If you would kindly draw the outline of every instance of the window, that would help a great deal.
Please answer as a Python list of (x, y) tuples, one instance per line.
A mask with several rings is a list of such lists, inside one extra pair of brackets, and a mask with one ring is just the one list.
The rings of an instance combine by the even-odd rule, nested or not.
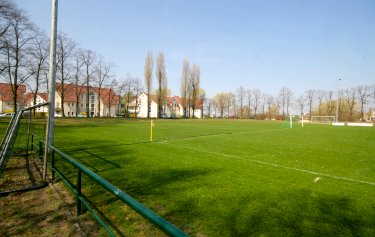
[(70, 112), (68, 112), (68, 117), (70, 114)]

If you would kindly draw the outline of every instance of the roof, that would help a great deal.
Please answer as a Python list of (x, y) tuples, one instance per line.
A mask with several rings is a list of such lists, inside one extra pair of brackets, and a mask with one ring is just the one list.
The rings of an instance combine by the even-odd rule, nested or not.
[[(0, 100), (3, 101), (13, 101), (13, 96), (11, 84), (5, 83), (0, 83)], [(17, 102), (22, 102), (23, 100), (23, 96), (26, 92), (26, 85), (24, 85), (20, 84), (17, 90)]]
[[(30, 92), (25, 94), (25, 99), (26, 103), (27, 103), (32, 100), (33, 100), (35, 93), (32, 93)], [(48, 93), (37, 93), (38, 97), (39, 95), (43, 100), (47, 102), (48, 100)]]

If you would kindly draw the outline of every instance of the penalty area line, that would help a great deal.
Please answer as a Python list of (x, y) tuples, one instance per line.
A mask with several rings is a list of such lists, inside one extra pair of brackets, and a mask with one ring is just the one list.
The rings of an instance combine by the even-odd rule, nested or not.
[[(253, 159), (247, 159), (240, 156), (220, 153), (202, 150), (185, 146), (183, 146), (176, 144), (172, 144), (174, 145), (182, 148), (198, 152), (205, 153), (218, 156), (225, 157), (225, 158), (241, 160), (259, 164), (267, 166), (271, 166), (273, 167), (296, 171), (315, 175), (318, 175), (338, 180), (342, 180), (357, 183), (365, 184), (375, 186), (374, 182), (359, 180), (345, 177), (332, 175), (318, 172), (309, 170), (296, 168), (277, 164), (272, 163)], [(163, 144), (171, 145), (173, 145), (167, 142)]]

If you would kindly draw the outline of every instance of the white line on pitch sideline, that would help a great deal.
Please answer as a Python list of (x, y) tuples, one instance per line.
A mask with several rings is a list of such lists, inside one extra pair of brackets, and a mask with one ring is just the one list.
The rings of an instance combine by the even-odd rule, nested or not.
[[(199, 152), (206, 153), (227, 158), (241, 160), (256, 163), (263, 165), (273, 166), (274, 167), (288, 169), (306, 173), (311, 174), (323, 176), (335, 179), (342, 180), (359, 183), (371, 185), (375, 186), (375, 183), (373, 182), (366, 181), (353, 179), (351, 178), (336, 176), (328, 174), (321, 173), (313, 171), (302, 169), (291, 167), (281, 165), (268, 162), (251, 159), (247, 159), (236, 155), (232, 155), (214, 152), (202, 150), (185, 146), (174, 144), (172, 144), (182, 148), (191, 150)], [(167, 140), (164, 144), (171, 145)]]
[(182, 138), (168, 139), (163, 140), (154, 142), (152, 143), (164, 143), (178, 141), (190, 140), (200, 138), (212, 137), (219, 136), (231, 135), (248, 134), (253, 134), (267, 132), (283, 131), (287, 131), (289, 129), (279, 128), (277, 129), (262, 130), (254, 131), (240, 132), (236, 132), (230, 133), (232, 132), (224, 133), (210, 134), (204, 135), (200, 135), (189, 137)]

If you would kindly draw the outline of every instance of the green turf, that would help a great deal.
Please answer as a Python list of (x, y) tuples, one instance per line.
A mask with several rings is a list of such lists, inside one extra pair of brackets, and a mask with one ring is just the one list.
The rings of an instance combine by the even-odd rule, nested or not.
[[(307, 125), (303, 128), (297, 127), (290, 129), (282, 122), (237, 120), (155, 120), (153, 143), (148, 142), (149, 138), (150, 120), (90, 119), (56, 119), (55, 145), (81, 162), (191, 235), (208, 236), (375, 236), (375, 128), (363, 127), (337, 127), (322, 125)], [(154, 235), (154, 230), (147, 227), (141, 231), (142, 226), (136, 225), (137, 219), (127, 215), (122, 206), (109, 194), (105, 194), (96, 186), (86, 181), (85, 191), (107, 215), (111, 216), (113, 224), (130, 236), (136, 236), (140, 231), (146, 235)]]

